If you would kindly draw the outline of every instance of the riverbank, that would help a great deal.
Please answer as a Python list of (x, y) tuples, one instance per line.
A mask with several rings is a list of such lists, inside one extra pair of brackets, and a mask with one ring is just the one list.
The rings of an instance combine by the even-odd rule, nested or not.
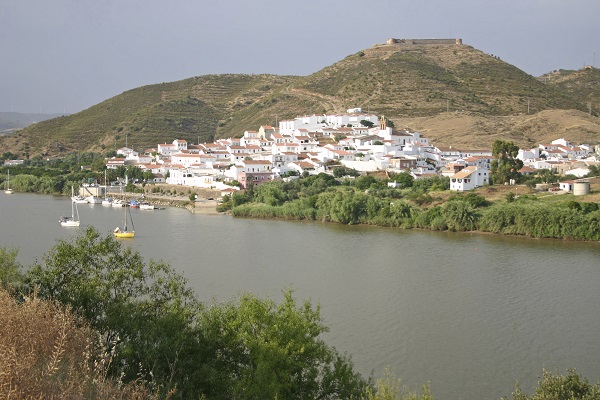
[[(223, 214), (216, 210), (218, 203), (216, 199), (220, 198), (221, 192), (214, 190), (163, 184), (158, 184), (140, 188), (144, 192), (128, 192), (124, 194), (126, 200), (134, 199), (138, 201), (146, 201), (158, 207), (173, 207), (184, 208), (191, 212), (196, 214), (217, 215)], [(196, 201), (189, 200), (192, 194), (196, 195)], [(110, 192), (108, 196), (113, 195)]]

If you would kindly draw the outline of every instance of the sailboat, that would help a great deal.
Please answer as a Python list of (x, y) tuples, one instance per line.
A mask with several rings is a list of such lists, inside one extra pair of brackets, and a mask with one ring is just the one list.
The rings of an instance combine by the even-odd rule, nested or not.
[[(62, 216), (60, 220), (59, 221), (61, 225), (61, 226), (72, 227), (76, 227), (80, 226), (80, 221), (76, 202), (72, 200), (71, 202), (72, 208), (72, 212), (71, 216)], [(72, 189), (72, 196), (70, 197), (73, 197), (73, 186)]]
[(12, 189), (10, 189), (10, 174), (8, 169), (7, 171), (7, 175), (6, 188), (4, 192), (7, 194), (9, 194), (13, 193)]
[(131, 213), (129, 207), (124, 207), (125, 212), (124, 217), (124, 224), (123, 228), (119, 227), (115, 228), (113, 232), (115, 237), (120, 238), (133, 238), (135, 234)]

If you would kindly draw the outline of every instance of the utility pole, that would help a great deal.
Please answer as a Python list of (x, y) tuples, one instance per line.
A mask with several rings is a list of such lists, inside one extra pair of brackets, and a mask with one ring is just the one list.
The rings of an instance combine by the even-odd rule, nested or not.
[(527, 114), (531, 113), (530, 112), (530, 101), (528, 98), (527, 105)]
[(449, 99), (447, 99), (447, 112), (449, 112)]
[(589, 116), (593, 115), (592, 114), (592, 105), (590, 101), (588, 104), (588, 108)]

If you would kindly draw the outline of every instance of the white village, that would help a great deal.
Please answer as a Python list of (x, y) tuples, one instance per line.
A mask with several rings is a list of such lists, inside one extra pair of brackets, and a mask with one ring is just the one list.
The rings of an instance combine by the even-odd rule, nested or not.
[[(177, 139), (140, 152), (127, 147), (117, 149), (117, 156), (107, 160), (107, 169), (132, 165), (154, 174), (154, 183), (160, 183), (218, 190), (224, 195), (246, 188), (250, 180), (256, 185), (269, 180), (289, 179), (322, 173), (331, 174), (333, 167), (342, 166), (362, 174), (378, 171), (394, 174), (406, 172), (416, 179), (438, 176), (450, 177), (450, 189), (454, 191), (467, 191), (489, 184), (491, 162), (494, 158), (491, 149), (468, 149), (437, 146), (418, 132), (407, 129), (394, 130), (386, 118), (365, 112), (360, 108), (351, 108), (344, 114), (314, 115), (279, 121), (278, 127), (262, 126), (257, 130), (246, 130), (240, 138), (220, 139), (212, 143), (189, 144), (186, 140)], [(548, 143), (540, 143), (537, 147), (519, 150), (518, 158), (522, 160), (524, 166), (519, 172), (525, 176), (543, 169), (578, 178), (585, 177), (589, 172), (588, 166), (597, 165), (600, 147), (572, 143), (562, 137)], [(549, 190), (572, 192), (575, 180), (567, 180)]]

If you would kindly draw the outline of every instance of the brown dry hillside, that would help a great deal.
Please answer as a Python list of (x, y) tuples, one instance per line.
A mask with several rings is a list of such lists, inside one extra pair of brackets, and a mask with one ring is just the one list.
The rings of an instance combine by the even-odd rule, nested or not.
[(559, 138), (564, 138), (576, 143), (600, 144), (600, 118), (590, 116), (586, 113), (574, 110), (548, 110), (530, 115), (502, 116), (487, 116), (463, 112), (443, 113), (430, 117), (396, 118), (395, 123), (397, 127), (405, 127), (421, 132), (435, 144), (447, 146), (452, 145), (464, 149), (489, 148), (495, 139), (513, 141), (521, 147), (530, 147)]

